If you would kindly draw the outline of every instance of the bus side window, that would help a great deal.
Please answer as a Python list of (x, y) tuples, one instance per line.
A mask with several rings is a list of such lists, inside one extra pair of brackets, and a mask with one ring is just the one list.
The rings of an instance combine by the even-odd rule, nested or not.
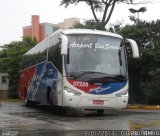
[(62, 61), (60, 51), (59, 44), (60, 46), (60, 41), (58, 37), (58, 35), (54, 35), (51, 40), (51, 41), (48, 54), (48, 61), (52, 62), (54, 66), (58, 69), (58, 71), (62, 72)]

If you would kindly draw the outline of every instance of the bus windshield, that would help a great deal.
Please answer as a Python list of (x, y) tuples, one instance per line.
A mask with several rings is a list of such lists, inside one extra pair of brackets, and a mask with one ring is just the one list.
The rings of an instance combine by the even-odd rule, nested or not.
[(119, 79), (121, 78), (126, 79), (127, 75), (126, 62), (125, 49), (124, 51), (123, 39), (118, 37), (108, 36), (104, 35), (84, 34), (76, 34), (72, 35), (68, 35), (69, 47), (68, 54), (65, 58), (66, 74), (67, 78), (71, 79), (82, 80), (88, 81), (86, 80), (88, 79), (100, 78), (107, 77), (119, 77), (115, 79)]

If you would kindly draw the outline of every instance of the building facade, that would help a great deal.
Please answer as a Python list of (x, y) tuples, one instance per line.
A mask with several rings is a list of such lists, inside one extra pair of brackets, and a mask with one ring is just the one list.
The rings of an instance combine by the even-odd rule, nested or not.
[(0, 98), (8, 98), (8, 94), (9, 84), (8, 74), (6, 73), (0, 73)]
[(80, 19), (78, 18), (72, 17), (74, 18), (70, 18), (64, 19), (64, 21), (57, 24), (58, 28), (60, 29), (64, 29), (73, 28), (75, 24), (80, 22)]
[(56, 30), (59, 28), (54, 24), (48, 23), (40, 23), (39, 18), (39, 16), (37, 15), (33, 15), (32, 18), (32, 22), (30, 26), (27, 26), (23, 27), (23, 36), (30, 36), (34, 38), (36, 38), (37, 42), (39, 42), (46, 38), (47, 37)]
[[(1, 72), (3, 71), (3, 67), (1, 66), (0, 66), (0, 98), (8, 98), (8, 94), (9, 84), (8, 74), (6, 73)], [(1, 52), (4, 48), (4, 46), (0, 46), (0, 50)]]
[(41, 41), (50, 35), (51, 34), (58, 29), (63, 29), (72, 28), (74, 25), (75, 24), (80, 21), (79, 20), (78, 18), (70, 18), (66, 19), (62, 22), (57, 24), (47, 23), (40, 23), (40, 20), (38, 15), (33, 15), (31, 20), (32, 20), (31, 24), (32, 25), (23, 27), (23, 36), (30, 36), (34, 38), (35, 37), (38, 43), (39, 42)]

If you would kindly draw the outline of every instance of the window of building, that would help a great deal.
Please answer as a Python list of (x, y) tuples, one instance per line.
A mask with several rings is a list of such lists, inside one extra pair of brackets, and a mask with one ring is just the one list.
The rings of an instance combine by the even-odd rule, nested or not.
[(51, 26), (47, 26), (46, 24), (45, 29), (45, 34), (49, 36), (49, 35), (53, 33), (53, 27)]
[(6, 76), (2, 76), (2, 83), (5, 84), (7, 83), (7, 77)]

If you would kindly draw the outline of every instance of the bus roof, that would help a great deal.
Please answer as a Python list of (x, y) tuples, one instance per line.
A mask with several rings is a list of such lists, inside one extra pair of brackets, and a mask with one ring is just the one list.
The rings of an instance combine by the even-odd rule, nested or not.
[(123, 37), (118, 34), (113, 33), (99, 30), (87, 29), (63, 29), (61, 30), (57, 30), (57, 33), (60, 32), (64, 34), (93, 34), (100, 35), (104, 35), (120, 38), (121, 38)]

